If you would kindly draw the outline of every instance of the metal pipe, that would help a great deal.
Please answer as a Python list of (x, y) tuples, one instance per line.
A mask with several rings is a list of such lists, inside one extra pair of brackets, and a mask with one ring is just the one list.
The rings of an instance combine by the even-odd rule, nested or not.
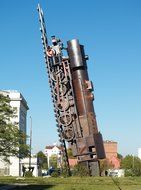
[[(84, 49), (84, 46), (79, 44), (79, 40), (75, 39), (74, 39), (67, 42), (68, 47), (67, 47), (70, 63), (72, 77), (72, 81), (74, 90), (76, 106), (77, 107), (78, 115), (82, 117), (85, 117), (87, 121), (87, 125), (85, 125), (89, 128), (87, 134), (90, 134), (92, 131), (92, 126), (90, 126), (91, 120), (95, 121), (95, 132), (98, 133), (97, 126), (96, 122), (94, 109), (93, 104), (93, 95), (90, 89), (88, 88), (87, 83), (88, 82), (90, 83), (88, 75), (87, 66)], [(92, 115), (92, 117), (91, 118), (87, 118), (90, 117), (87, 115)], [(87, 129), (82, 129), (85, 130)]]

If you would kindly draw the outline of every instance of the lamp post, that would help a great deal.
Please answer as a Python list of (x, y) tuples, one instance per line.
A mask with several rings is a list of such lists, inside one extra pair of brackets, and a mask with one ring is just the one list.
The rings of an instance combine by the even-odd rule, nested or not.
[(133, 171), (134, 169), (135, 163), (135, 159), (133, 154)]
[(29, 169), (30, 171), (31, 163), (31, 155), (32, 141), (32, 117), (30, 115), (30, 146), (29, 144), (30, 148), (29, 161)]
[(50, 166), (50, 160), (49, 153), (47, 153), (47, 158), (48, 170)]

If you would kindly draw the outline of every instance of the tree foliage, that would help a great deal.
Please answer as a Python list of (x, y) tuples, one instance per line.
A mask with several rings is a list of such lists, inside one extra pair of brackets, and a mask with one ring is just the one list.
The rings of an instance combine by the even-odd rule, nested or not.
[(124, 168), (125, 170), (125, 175), (128, 176), (140, 176), (141, 174), (141, 161), (138, 157), (131, 155), (127, 155), (126, 157), (122, 159), (121, 164), (121, 168)]
[(123, 156), (119, 153), (117, 153), (117, 158), (121, 160), (122, 158), (123, 160)]
[(42, 169), (48, 169), (47, 158), (45, 154), (41, 151), (40, 150), (37, 154), (37, 158), (38, 158), (39, 165), (41, 168)]
[(90, 174), (89, 170), (85, 164), (83, 163), (78, 163), (78, 164), (74, 166), (73, 170), (73, 174), (74, 176), (78, 176), (82, 177), (85, 176), (89, 176)]
[(56, 156), (55, 154), (51, 156), (49, 160), (50, 164), (51, 167), (56, 168), (57, 168), (57, 160), (58, 162), (57, 154)]
[(16, 110), (10, 106), (10, 101), (9, 97), (3, 96), (5, 95), (0, 94), (0, 155), (5, 161), (9, 161), (9, 156), (13, 156), (24, 157), (29, 153), (29, 149), (27, 145), (25, 144), (26, 140), (26, 136), (23, 132), (19, 130), (17, 124), (13, 123), (12, 123), (11, 119), (14, 117), (16, 117), (15, 114)]

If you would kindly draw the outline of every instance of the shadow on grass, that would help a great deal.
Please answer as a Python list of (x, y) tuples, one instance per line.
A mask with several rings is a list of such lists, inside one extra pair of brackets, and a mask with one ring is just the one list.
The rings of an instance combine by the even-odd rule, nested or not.
[(46, 190), (50, 188), (50, 189), (54, 187), (54, 185), (28, 185), (26, 186), (19, 186), (13, 189), (14, 190)]
[(15, 184), (17, 185), (13, 184), (9, 185), (11, 184), (0, 184), (0, 190), (1, 190), (5, 189), (6, 185), (8, 187), (11, 187), (10, 189), (9, 188), (8, 188), (9, 190), (12, 189), (10, 190), (44, 190), (51, 189), (56, 185), (24, 185), (26, 184), (21, 185)]

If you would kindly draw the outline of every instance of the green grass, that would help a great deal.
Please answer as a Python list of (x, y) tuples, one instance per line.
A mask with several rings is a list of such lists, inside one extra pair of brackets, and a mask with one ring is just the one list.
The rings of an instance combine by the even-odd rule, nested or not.
[(23, 184), (27, 184), (27, 186), (18, 186), (14, 189), (21, 190), (33, 190), (31, 189), (40, 190), (120, 190), (118, 189), (125, 190), (141, 190), (141, 177), (135, 177), (113, 178), (113, 179), (109, 177), (79, 177), (59, 178), (40, 178), (42, 177), (34, 178), (28, 178), (15, 180), (17, 179), (13, 177), (0, 177), (0, 186), (6, 184), (13, 184), (18, 183)]

